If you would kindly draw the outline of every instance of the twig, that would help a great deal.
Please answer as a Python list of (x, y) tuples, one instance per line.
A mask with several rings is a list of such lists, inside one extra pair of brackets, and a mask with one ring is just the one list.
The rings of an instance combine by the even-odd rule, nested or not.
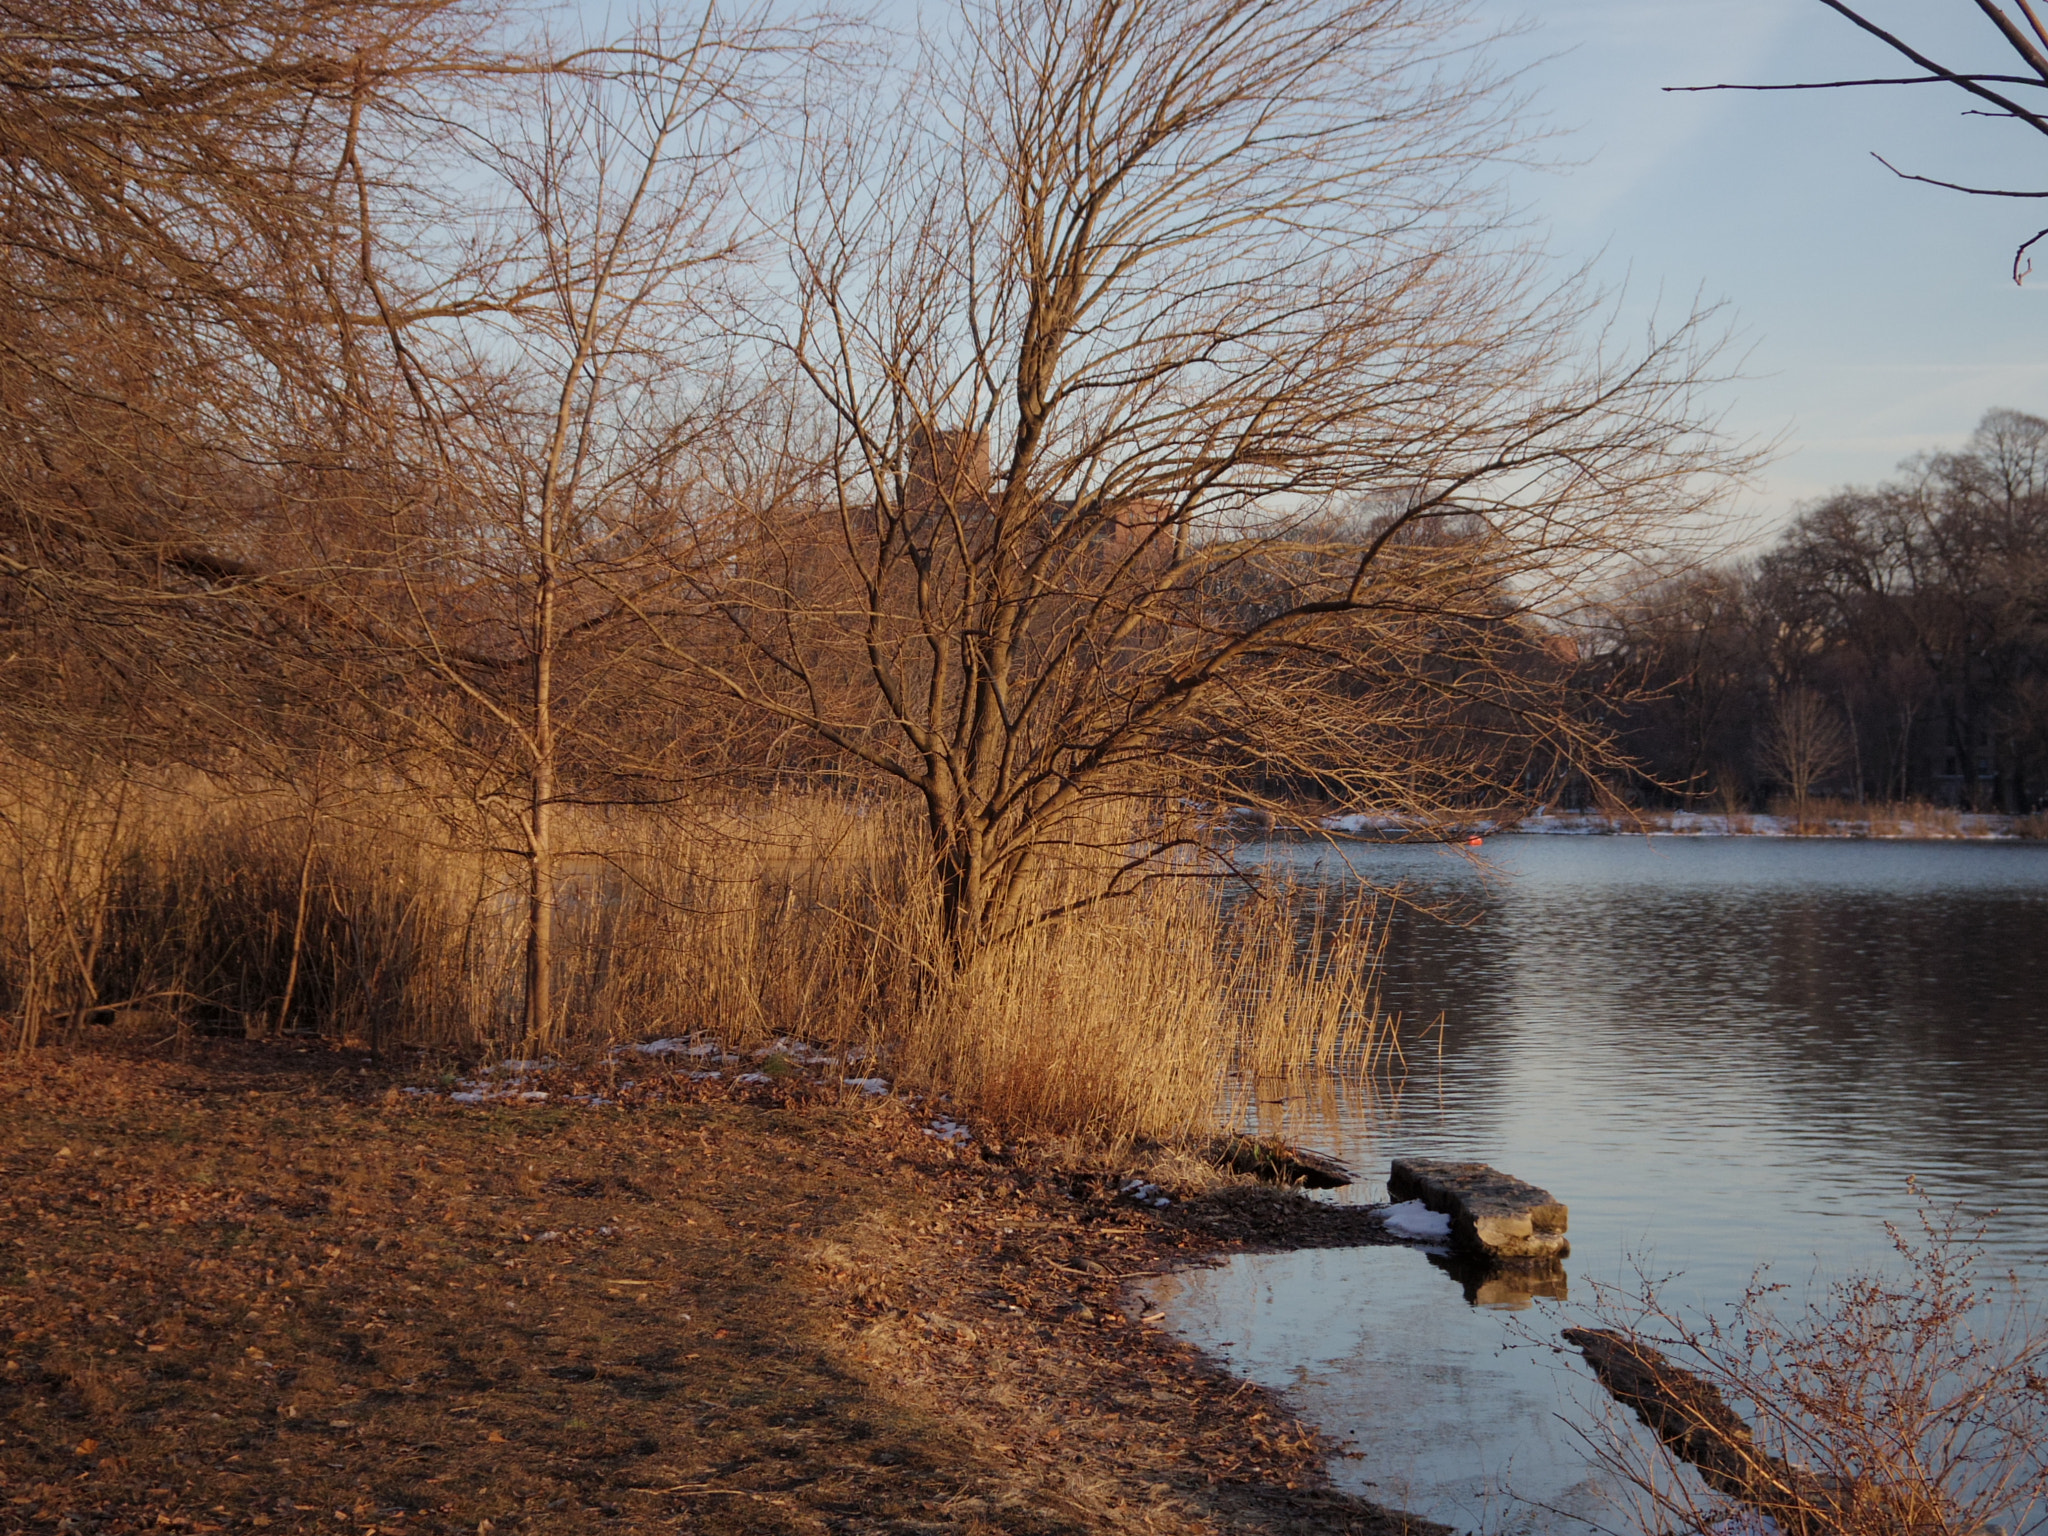
[(1976, 187), (1905, 172), (1893, 165), (1882, 154), (1872, 151), (1872, 157), (1901, 179), (1927, 184), (1975, 196), (2026, 199), (2048, 199), (2048, 191), (2024, 191)]
[(630, 1486), (624, 1491), (656, 1495), (685, 1494), (699, 1496), (730, 1496), (743, 1497), (787, 1508), (796, 1507), (789, 1500), (777, 1498), (749, 1490), (725, 1488), (703, 1483), (685, 1483), (662, 1487)]
[(1667, 93), (1697, 93), (1725, 91), (1764, 92), (1822, 90), (1878, 86), (1929, 84), (1952, 84), (1959, 80), (2029, 86), (2043, 89), (2048, 83), (2034, 77), (1993, 74), (1972, 74), (1952, 76), (1932, 74), (1912, 77), (1889, 77), (1813, 82), (1766, 84), (1720, 83), (1708, 85), (1666, 86), (1659, 89)]
[(2048, 236), (2048, 228), (2044, 228), (2021, 244), (2016, 251), (2013, 264), (2014, 281), (2016, 285), (2023, 285), (2025, 277), (2032, 272), (2032, 261), (2027, 261), (2023, 269), (2021, 263), (2030, 248)]

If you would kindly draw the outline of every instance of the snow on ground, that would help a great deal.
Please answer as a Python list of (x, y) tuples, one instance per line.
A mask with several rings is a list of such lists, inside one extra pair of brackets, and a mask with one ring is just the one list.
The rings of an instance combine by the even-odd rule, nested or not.
[(1448, 1238), (1452, 1229), (1449, 1215), (1429, 1210), (1419, 1199), (1386, 1206), (1380, 1212), (1381, 1223), (1391, 1235), (1412, 1241), (1434, 1241)]
[[(514, 1059), (481, 1068), (473, 1077), (445, 1079), (440, 1087), (405, 1087), (404, 1094), (472, 1107), (551, 1103), (596, 1106), (617, 1104), (631, 1094), (633, 1103), (661, 1102), (664, 1081), (730, 1082), (741, 1087), (763, 1087), (783, 1078), (825, 1084), (836, 1082), (852, 1093), (875, 1099), (895, 1092), (890, 1079), (879, 1075), (838, 1076), (857, 1062), (875, 1062), (887, 1052), (859, 1046), (836, 1052), (787, 1035), (742, 1056), (705, 1037), (667, 1037), (616, 1046), (606, 1055), (607, 1064), (649, 1059), (697, 1068), (669, 1078), (626, 1079), (607, 1086), (606, 1091), (564, 1091), (569, 1069), (554, 1061)], [(942, 1096), (929, 1104), (933, 1115), (924, 1133), (951, 1146), (963, 1146), (974, 1139), (970, 1126), (950, 1112), (938, 1113), (951, 1100)], [(912, 1107), (926, 1103), (922, 1095), (907, 1092), (902, 1099)]]
[(634, 1054), (657, 1057), (672, 1055), (699, 1058), (720, 1054), (720, 1047), (713, 1041), (694, 1041), (672, 1037), (618, 1047), (614, 1054)]
[(1483, 819), (1443, 826), (1434, 826), (1422, 820), (1397, 814), (1351, 813), (1322, 819), (1318, 824), (1328, 830), (1357, 835), (1374, 832), (1400, 832), (1433, 831), (1442, 835), (1463, 838), (1468, 836), (1490, 834), (1499, 828), (1495, 820)]
[(782, 1035), (769, 1044), (757, 1048), (751, 1053), (757, 1061), (779, 1056), (794, 1064), (807, 1067), (834, 1066), (857, 1059), (858, 1049), (844, 1053), (824, 1051), (806, 1042)]
[(1750, 836), (1773, 838), (1805, 836), (1910, 840), (2009, 840), (2017, 836), (2012, 817), (1986, 813), (1937, 813), (1921, 819), (1879, 813), (1871, 817), (1809, 821), (1803, 834), (1795, 818), (1774, 815), (1663, 810), (1610, 814), (1593, 811), (1554, 810), (1543, 806), (1515, 821), (1477, 820), (1450, 824), (1394, 813), (1354, 812), (1323, 818), (1317, 823), (1327, 831), (1362, 836), (1372, 834), (1424, 834), (1456, 841), (1505, 831), (1528, 835), (1573, 836), (1637, 835), (1703, 837)]
[(1744, 1509), (1714, 1521), (1704, 1527), (1704, 1536), (1783, 1536), (1782, 1528), (1774, 1519), (1762, 1513)]

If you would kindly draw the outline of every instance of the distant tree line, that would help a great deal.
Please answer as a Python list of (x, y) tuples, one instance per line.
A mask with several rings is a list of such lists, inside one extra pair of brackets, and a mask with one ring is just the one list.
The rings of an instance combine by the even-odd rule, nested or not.
[(1625, 710), (1624, 738), (1639, 763), (1631, 793), (1651, 802), (1760, 807), (1773, 798), (1825, 793), (1865, 800), (1927, 800), (1977, 810), (2025, 813), (2048, 801), (2048, 420), (2009, 410), (1988, 413), (1965, 448), (1909, 462), (1899, 478), (1872, 488), (1844, 490), (1804, 510), (1763, 555), (1672, 580), (1614, 613), (1616, 645), (1601, 663), (1637, 677), (1645, 688)]

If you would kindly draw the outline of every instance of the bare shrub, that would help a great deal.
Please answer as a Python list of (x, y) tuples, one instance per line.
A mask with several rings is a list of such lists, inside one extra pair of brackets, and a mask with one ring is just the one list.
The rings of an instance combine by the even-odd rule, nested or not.
[(1599, 1462), (1634, 1496), (1636, 1522), (1645, 1531), (1747, 1530), (1759, 1512), (1788, 1532), (1876, 1536), (1951, 1536), (2038, 1530), (2048, 1494), (2048, 1335), (2012, 1276), (1995, 1283), (1977, 1274), (1973, 1247), (1982, 1232), (1956, 1212), (1922, 1203), (1917, 1238), (1886, 1224), (1899, 1261), (1889, 1272), (1861, 1271), (1831, 1282), (1799, 1306), (1787, 1306), (1787, 1288), (1759, 1271), (1731, 1315), (1691, 1322), (1662, 1301), (1651, 1283), (1632, 1295), (1604, 1290), (1595, 1306), (1600, 1330), (1567, 1334), (1620, 1366), (1630, 1384), (1610, 1385), (1656, 1432), (1639, 1435), (1619, 1412), (1581, 1430)]
[(1956, 808), (1917, 801), (1860, 804), (1848, 799), (1814, 796), (1807, 801), (1808, 832), (1906, 839), (1955, 839), (1968, 835), (1963, 813)]

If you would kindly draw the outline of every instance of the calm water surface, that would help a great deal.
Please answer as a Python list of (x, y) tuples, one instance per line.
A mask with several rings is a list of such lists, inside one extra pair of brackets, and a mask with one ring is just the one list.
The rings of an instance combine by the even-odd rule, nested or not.
[[(1157, 1284), (1170, 1324), (1260, 1382), (1287, 1389), (1308, 1418), (1357, 1445), (1333, 1470), (1342, 1485), (1470, 1530), (1584, 1530), (1618, 1523), (1564, 1419), (1600, 1413), (1603, 1398), (1576, 1357), (1542, 1347), (1601, 1283), (1632, 1286), (1637, 1266), (1671, 1278), (1666, 1296), (1692, 1309), (1729, 1303), (1762, 1262), (1790, 1282), (1884, 1259), (1884, 1219), (1913, 1218), (1906, 1180), (1988, 1218), (1985, 1265), (2019, 1270), (2048, 1296), (2048, 846), (1698, 839), (1511, 837), (1488, 842), (1483, 864), (1450, 850), (1368, 846), (1346, 849), (1357, 875), (1457, 913), (1462, 927), (1405, 911), (1392, 919), (1382, 1000), (1415, 1030), (1442, 1017), (1397, 1093), (1260, 1107), (1262, 1126), (1339, 1155), (1368, 1178), (1336, 1198), (1382, 1200), (1388, 1159), (1408, 1153), (1481, 1159), (1549, 1189), (1571, 1209), (1567, 1300), (1467, 1294), (1415, 1250), (1367, 1249), (1250, 1257)], [(1268, 859), (1336, 882), (1354, 878), (1325, 848), (1272, 845)]]

